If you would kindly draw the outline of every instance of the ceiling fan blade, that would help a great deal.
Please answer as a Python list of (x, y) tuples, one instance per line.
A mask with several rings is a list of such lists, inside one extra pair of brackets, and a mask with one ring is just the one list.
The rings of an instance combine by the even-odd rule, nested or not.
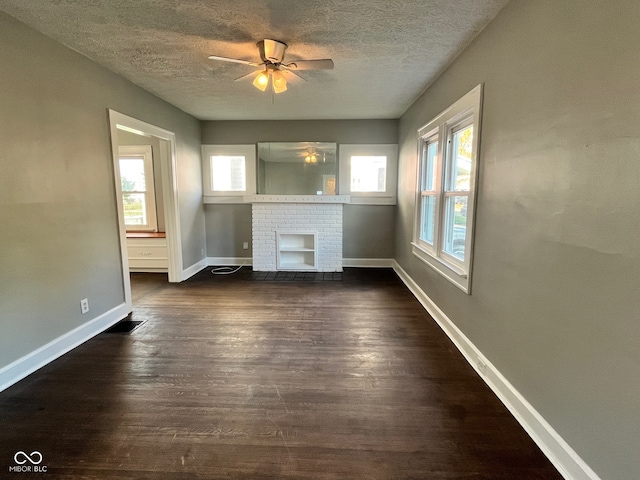
[(262, 71), (263, 70), (256, 70), (241, 76), (234, 79), (234, 81), (239, 81), (244, 79), (253, 75), (255, 75)]
[(258, 66), (262, 65), (262, 63), (258, 63), (245, 60), (231, 58), (213, 55), (209, 55), (208, 58), (211, 60), (216, 60), (237, 63), (244, 64), (254, 66)]
[(300, 60), (292, 62), (287, 64), (286, 67), (292, 70), (317, 70), (334, 69), (334, 62), (330, 59), (318, 59), (316, 60)]
[(302, 76), (295, 72), (291, 69), (288, 69), (286, 66), (282, 65), (280, 66), (285, 68), (282, 70), (287, 74), (291, 74), (293, 77), (290, 78), (294, 79), (294, 84), (296, 79), (297, 81), (298, 79), (306, 82), (307, 80)]

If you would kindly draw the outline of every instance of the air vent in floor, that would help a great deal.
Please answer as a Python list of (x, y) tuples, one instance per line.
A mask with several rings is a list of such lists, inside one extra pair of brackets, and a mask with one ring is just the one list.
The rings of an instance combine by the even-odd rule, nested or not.
[(140, 326), (140, 325), (145, 322), (141, 321), (137, 321), (125, 319), (117, 323), (108, 329), (107, 328), (106, 333), (130, 333)]

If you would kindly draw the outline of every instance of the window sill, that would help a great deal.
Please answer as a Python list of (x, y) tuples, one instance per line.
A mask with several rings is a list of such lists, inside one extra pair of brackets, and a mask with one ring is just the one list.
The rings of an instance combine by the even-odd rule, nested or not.
[(209, 195), (203, 195), (203, 204), (242, 204), (247, 203), (244, 198), (246, 194), (245, 193), (241, 193), (237, 195), (215, 195), (217, 196)]
[(423, 262), (432, 268), (438, 273), (455, 285), (467, 294), (470, 294), (470, 279), (468, 274), (461, 271), (456, 267), (447, 263), (443, 260), (435, 257), (414, 242), (412, 242), (412, 253)]
[(126, 237), (129, 238), (166, 238), (166, 233), (164, 232), (137, 232), (130, 231), (126, 232)]
[(351, 199), (350, 203), (356, 205), (396, 205), (396, 196), (376, 195), (358, 194), (350, 193)]

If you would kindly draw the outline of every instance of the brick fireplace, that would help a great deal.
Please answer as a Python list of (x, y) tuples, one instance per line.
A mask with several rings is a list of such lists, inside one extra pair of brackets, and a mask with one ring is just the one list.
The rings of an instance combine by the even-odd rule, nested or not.
[(297, 271), (342, 272), (343, 204), (349, 201), (349, 196), (256, 195), (251, 197), (252, 207), (252, 218), (253, 270), (258, 271)]

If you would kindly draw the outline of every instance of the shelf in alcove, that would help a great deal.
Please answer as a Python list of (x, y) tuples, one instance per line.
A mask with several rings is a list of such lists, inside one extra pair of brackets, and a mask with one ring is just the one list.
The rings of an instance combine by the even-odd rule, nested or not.
[(314, 271), (318, 269), (317, 258), (317, 234), (314, 232), (279, 232), (277, 236), (277, 270), (303, 270)]

